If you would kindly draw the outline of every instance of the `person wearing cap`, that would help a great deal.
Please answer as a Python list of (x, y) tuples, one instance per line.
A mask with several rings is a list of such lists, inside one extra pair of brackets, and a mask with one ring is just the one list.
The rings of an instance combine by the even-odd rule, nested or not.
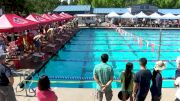
[(6, 57), (5, 55), (1, 53), (0, 56), (0, 101), (16, 101), (15, 94), (12, 86), (13, 86), (14, 81), (10, 68), (8, 68), (5, 64), (4, 66), (5, 62), (5, 57)]
[(95, 66), (93, 73), (94, 80), (96, 81), (97, 85), (97, 95), (98, 101), (102, 101), (103, 97), (103, 93), (104, 95), (105, 93), (106, 101), (111, 101), (112, 99), (113, 94), (112, 93), (112, 89), (111, 82), (112, 84), (114, 74), (113, 69), (110, 65), (107, 64), (108, 60), (108, 54), (103, 54), (101, 57), (101, 61), (103, 62)]
[(176, 60), (177, 68), (176, 72), (175, 73), (175, 78), (180, 77), (180, 56), (178, 56)]
[(161, 96), (162, 92), (161, 93), (162, 83), (162, 78), (161, 71), (165, 69), (166, 65), (166, 63), (162, 61), (158, 61), (157, 63), (156, 61), (156, 64), (154, 68), (152, 79), (152, 85), (150, 89), (152, 97), (152, 101), (160, 101), (161, 100)]

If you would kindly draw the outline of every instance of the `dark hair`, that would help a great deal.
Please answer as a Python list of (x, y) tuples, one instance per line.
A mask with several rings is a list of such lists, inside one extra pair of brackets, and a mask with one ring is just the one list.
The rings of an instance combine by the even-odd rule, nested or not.
[(108, 54), (102, 54), (101, 59), (103, 63), (106, 63), (108, 60)]
[(145, 58), (140, 58), (139, 62), (141, 63), (139, 64), (145, 67), (147, 63), (147, 59)]
[(41, 90), (49, 90), (50, 88), (50, 81), (48, 77), (49, 76), (43, 75), (39, 78), (38, 85), (38, 89)]
[(40, 29), (40, 33), (43, 33), (43, 29)]
[(132, 77), (133, 73), (132, 75), (133, 64), (129, 62), (126, 64), (126, 69), (124, 73), (125, 79), (125, 90), (127, 90), (132, 79)]

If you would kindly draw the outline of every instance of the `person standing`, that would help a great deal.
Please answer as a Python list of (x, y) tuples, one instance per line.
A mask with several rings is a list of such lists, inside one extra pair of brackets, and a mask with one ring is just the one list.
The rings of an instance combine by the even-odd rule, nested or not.
[(175, 72), (175, 78), (180, 77), (180, 56), (178, 56), (176, 60), (177, 68), (177, 70)]
[(96, 81), (97, 85), (97, 95), (98, 101), (102, 101), (103, 97), (103, 95), (104, 93), (106, 97), (106, 101), (111, 101), (112, 99), (113, 93), (112, 95), (111, 82), (112, 84), (114, 74), (113, 69), (110, 65), (107, 64), (108, 60), (108, 58), (109, 58), (107, 54), (102, 54), (101, 59), (102, 63), (99, 64), (95, 66), (93, 73), (94, 79)]
[(3, 64), (5, 64), (5, 58), (6, 56), (1, 53), (0, 56), (0, 101), (16, 101), (15, 95), (12, 85), (13, 87), (14, 79), (12, 75), (12, 73), (10, 69), (11, 68), (9, 68)]
[(57, 97), (55, 93), (51, 90), (50, 85), (50, 81), (48, 77), (49, 76), (43, 75), (39, 78), (38, 85), (38, 89), (37, 87), (36, 92), (38, 100), (39, 101), (57, 101), (58, 98)]
[(162, 61), (158, 61), (158, 63), (157, 61), (153, 72), (152, 81), (152, 85), (150, 89), (152, 97), (152, 101), (160, 101), (161, 100), (161, 96), (162, 92), (161, 93), (162, 85), (162, 78), (161, 71), (165, 69), (166, 63)]
[(126, 101), (126, 98), (129, 94), (130, 96), (130, 101), (133, 101), (132, 93), (133, 89), (133, 83), (134, 77), (134, 73), (132, 72), (133, 68), (133, 64), (129, 62), (129, 63), (126, 64), (126, 70), (125, 71), (121, 73), (120, 80), (122, 84), (121, 88), (122, 87), (121, 89), (122, 93), (122, 101)]
[(177, 68), (176, 72), (175, 73), (175, 80), (174, 84), (177, 89), (176, 93), (175, 97), (176, 95), (176, 97), (175, 101), (180, 101), (180, 56), (178, 56), (176, 60)]
[(144, 101), (149, 91), (150, 87), (150, 83), (152, 76), (151, 71), (146, 68), (147, 60), (146, 58), (140, 58), (139, 62), (140, 66), (140, 71), (137, 72), (134, 79), (134, 86), (133, 90), (135, 101)]
[(177, 77), (175, 81), (175, 86), (177, 89), (175, 97), (176, 97), (175, 101), (180, 101), (180, 77)]

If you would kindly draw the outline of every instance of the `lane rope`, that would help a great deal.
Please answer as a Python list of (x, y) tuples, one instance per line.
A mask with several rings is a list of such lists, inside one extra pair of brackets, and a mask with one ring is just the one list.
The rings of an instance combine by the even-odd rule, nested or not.
[[(57, 81), (50, 81), (51, 84), (58, 84), (56, 83), (61, 84), (77, 84), (90, 83), (95, 83), (95, 81), (94, 80), (82, 81), (59, 81), (55, 80)], [(24, 80), (24, 82), (38, 83), (37, 82), (39, 81), (37, 80)], [(175, 80), (173, 79), (163, 79), (163, 81), (170, 81), (171, 82)], [(112, 82), (116, 82), (120, 83), (120, 80), (115, 80)]]

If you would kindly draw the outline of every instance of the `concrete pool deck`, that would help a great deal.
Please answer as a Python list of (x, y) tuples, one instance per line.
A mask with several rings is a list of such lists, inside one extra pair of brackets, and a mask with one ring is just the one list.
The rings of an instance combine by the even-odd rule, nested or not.
[[(84, 89), (76, 88), (78, 89), (72, 88), (53, 88), (53, 89), (57, 95), (59, 99), (57, 100), (60, 101), (98, 101), (95, 98), (95, 89)], [(175, 91), (175, 89), (170, 89), (167, 88), (163, 89), (163, 91), (162, 100), (160, 101), (174, 101)], [(37, 101), (37, 98), (35, 97), (27, 97), (25, 96), (25, 92), (21, 92), (21, 93), (16, 94), (17, 101)], [(113, 89), (113, 97), (112, 101), (120, 101), (117, 96), (120, 89)], [(151, 101), (151, 97), (150, 93), (149, 93), (145, 101)], [(102, 100), (105, 101), (105, 99)]]
[[(57, 100), (60, 101), (97, 101), (95, 95), (96, 95), (96, 91), (95, 89), (79, 88), (52, 88), (55, 92), (59, 99)], [(176, 89), (174, 88), (163, 88), (162, 93), (162, 100), (160, 101), (174, 101)], [(16, 93), (16, 97), (17, 101), (37, 101), (37, 99), (33, 94), (29, 94), (29, 95), (33, 95), (28, 97), (24, 94), (26, 94), (25, 91), (21, 91), (23, 92), (18, 92)], [(113, 97), (112, 101), (120, 101), (117, 96), (119, 91), (121, 90), (119, 89), (113, 89)], [(14, 89), (19, 82), (19, 78), (17, 77), (15, 78)], [(145, 101), (151, 101), (151, 94), (149, 93)], [(105, 101), (105, 100), (106, 99), (102, 100)]]

